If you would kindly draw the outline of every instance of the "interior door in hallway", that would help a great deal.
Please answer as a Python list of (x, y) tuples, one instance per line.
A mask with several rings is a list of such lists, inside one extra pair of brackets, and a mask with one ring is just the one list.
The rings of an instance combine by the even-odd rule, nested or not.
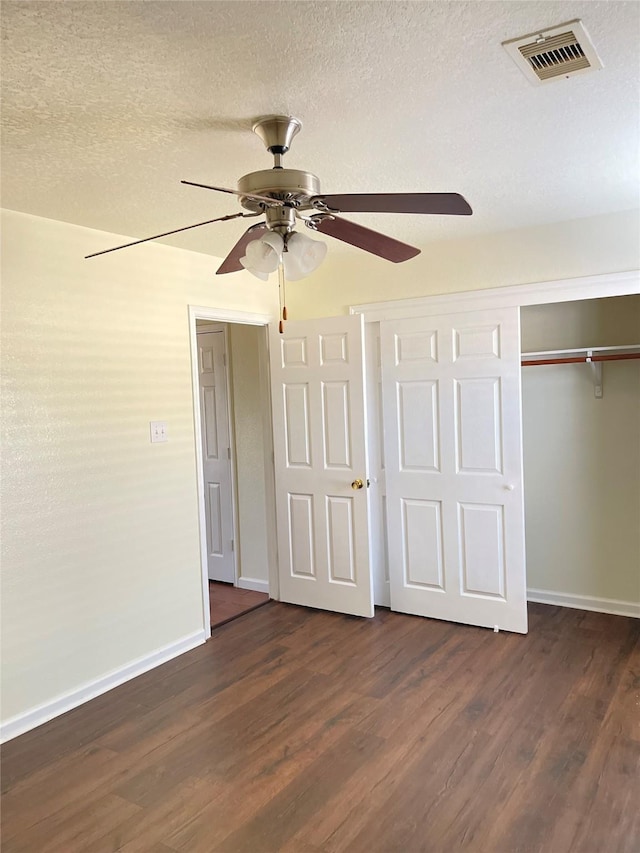
[(212, 331), (198, 332), (198, 359), (205, 508), (207, 532), (207, 551), (208, 575), (210, 580), (235, 583), (234, 534), (231, 450), (224, 327)]
[(392, 610), (458, 622), (525, 633), (527, 628), (521, 423), (519, 309), (510, 308), (380, 322), (390, 590)]
[(372, 584), (369, 559), (366, 430), (364, 398), (363, 322), (359, 315), (287, 323), (283, 335), (272, 328), (270, 349), (274, 434), (278, 558), (281, 601), (362, 616), (373, 616)]

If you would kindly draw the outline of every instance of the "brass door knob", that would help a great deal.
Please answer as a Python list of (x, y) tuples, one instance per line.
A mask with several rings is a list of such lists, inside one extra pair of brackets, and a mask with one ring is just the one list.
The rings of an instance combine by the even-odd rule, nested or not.
[(364, 487), (364, 483), (362, 479), (357, 479), (352, 482), (351, 486), (353, 490), (358, 490), (363, 488)]

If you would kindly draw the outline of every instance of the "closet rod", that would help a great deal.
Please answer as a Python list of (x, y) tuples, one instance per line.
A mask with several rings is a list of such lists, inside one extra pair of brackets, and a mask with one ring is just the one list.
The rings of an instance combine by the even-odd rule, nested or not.
[(640, 359), (640, 353), (628, 353), (626, 354), (598, 355), (551, 359), (525, 360), (521, 361), (521, 366), (529, 366), (553, 364), (578, 363), (591, 363), (617, 360)]

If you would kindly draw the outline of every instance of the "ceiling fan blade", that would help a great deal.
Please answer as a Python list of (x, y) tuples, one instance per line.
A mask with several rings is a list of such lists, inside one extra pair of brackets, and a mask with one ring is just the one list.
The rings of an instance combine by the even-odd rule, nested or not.
[(243, 192), (238, 191), (226, 188), (183, 180), (180, 183), (187, 185), (222, 192), (265, 202), (270, 204), (270, 206), (283, 206), (284, 202), (270, 197)]
[(458, 193), (415, 193), (373, 194), (343, 194), (321, 195), (312, 197), (310, 201), (313, 206), (323, 209), (354, 213), (358, 212), (469, 215), (473, 213), (469, 203)]
[(259, 238), (266, 229), (266, 223), (257, 223), (248, 228), (237, 243), (234, 246), (216, 272), (217, 275), (230, 273), (242, 270), (243, 266), (240, 263), (240, 259), (245, 253), (247, 245), (252, 241)]
[(87, 259), (150, 241), (188, 230), (196, 228), (219, 221), (223, 221), (236, 218), (252, 216), (261, 214), (254, 214), (236, 213), (201, 222), (188, 226), (176, 229), (149, 237), (141, 239), (87, 255), (84, 259)]
[(420, 253), (420, 249), (401, 242), (395, 239), (347, 220), (337, 217), (332, 214), (319, 214), (304, 220), (308, 227), (315, 230), (362, 249), (394, 263), (406, 261)]

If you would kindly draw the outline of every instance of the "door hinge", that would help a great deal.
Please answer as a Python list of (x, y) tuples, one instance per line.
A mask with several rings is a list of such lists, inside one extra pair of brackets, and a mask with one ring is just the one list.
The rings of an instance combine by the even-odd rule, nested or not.
[(234, 552), (235, 548), (234, 545), (234, 541), (232, 538), (230, 541), (230, 546), (231, 552)]
[(227, 358), (226, 353), (223, 353), (223, 357), (222, 355), (223, 360), (223, 364), (226, 368), (227, 364)]
[(228, 446), (227, 451), (228, 458), (230, 461), (231, 457), (231, 448), (229, 447)]

